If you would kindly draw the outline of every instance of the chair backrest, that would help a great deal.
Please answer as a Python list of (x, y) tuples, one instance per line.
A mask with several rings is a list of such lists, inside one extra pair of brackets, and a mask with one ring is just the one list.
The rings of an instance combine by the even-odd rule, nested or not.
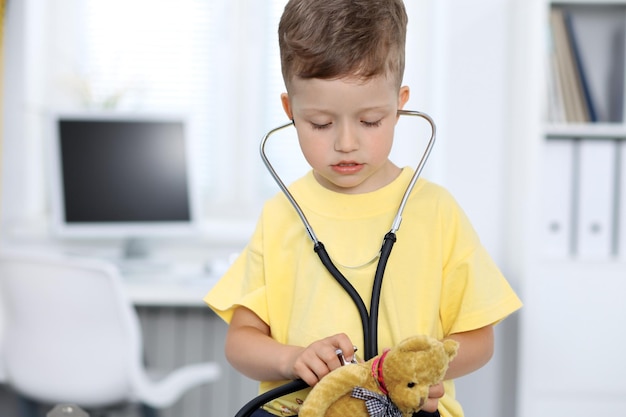
[(132, 306), (124, 294), (120, 277), (115, 267), (101, 261), (3, 251), (0, 255), (0, 305), (4, 310), (3, 358), (6, 380), (18, 393), (43, 402), (54, 403), (68, 402), (90, 407), (106, 406), (131, 399), (131, 371), (141, 357), (141, 340), (138, 319)]

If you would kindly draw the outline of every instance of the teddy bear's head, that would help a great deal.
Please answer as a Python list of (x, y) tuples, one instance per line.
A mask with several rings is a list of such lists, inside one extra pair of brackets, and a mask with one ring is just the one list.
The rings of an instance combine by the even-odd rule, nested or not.
[(385, 352), (373, 360), (372, 371), (377, 379), (380, 388), (400, 410), (414, 410), (421, 409), (428, 397), (429, 387), (443, 380), (450, 360), (456, 355), (458, 344), (452, 340), (439, 341), (428, 337), (413, 337), (405, 340), (391, 350)]

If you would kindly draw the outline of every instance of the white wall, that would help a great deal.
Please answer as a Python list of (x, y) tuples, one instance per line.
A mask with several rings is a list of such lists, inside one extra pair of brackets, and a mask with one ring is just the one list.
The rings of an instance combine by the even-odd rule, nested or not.
[(46, 196), (41, 192), (45, 178), (45, 168), (42, 141), (35, 139), (42, 134), (36, 130), (42, 125), (39, 123), (41, 107), (37, 105), (37, 86), (31, 82), (41, 78), (32, 75), (41, 69), (41, 46), (38, 41), (40, 31), (44, 30), (39, 23), (27, 20), (26, 15), (38, 16), (36, 5), (31, 1), (7, 2), (7, 23), (5, 37), (5, 53), (3, 115), (3, 152), (1, 168), (1, 195), (2, 207), (0, 228), (3, 235), (10, 225), (17, 230), (34, 226), (24, 223), (23, 219), (43, 219)]
[(1, 167), (2, 190), (2, 213), (5, 217), (17, 208), (5, 202), (19, 200), (19, 194), (12, 190), (11, 184), (7, 184), (7, 178), (11, 178), (10, 173), (19, 162), (18, 157), (24, 152), (18, 152), (7, 137), (22, 137), (24, 126), (22, 122), (23, 114), (23, 102), (25, 94), (24, 78), (25, 48), (23, 47), (25, 34), (24, 16), (25, 12), (23, 2), (8, 2), (6, 10), (4, 41), (3, 95), (2, 116), (2, 135), (3, 141), (2, 145), (3, 155)]
[[(509, 263), (506, 249), (511, 229), (508, 208), (514, 195), (508, 191), (509, 181), (509, 142), (512, 136), (509, 131), (509, 111), (511, 84), (512, 24), (512, 3), (507, 0), (476, 0), (467, 2), (456, 0), (438, 0), (439, 26), (436, 32), (436, 44), (440, 49), (435, 56), (438, 89), (437, 106), (440, 144), (436, 150), (444, 162), (442, 183), (453, 193), (472, 221), (482, 240), (513, 286), (517, 287), (519, 276)], [(515, 412), (517, 317), (513, 316), (496, 327), (496, 353), (488, 365), (475, 373), (460, 379), (457, 385), (458, 395), (468, 416), (513, 416)]]
[[(21, 61), (22, 52), (13, 41), (20, 36), (21, 25), (17, 24), (21, 21), (22, 8), (20, 7), (21, 2), (8, 2), (5, 11), (3, 41), (3, 52), (4, 54), (3, 61), (5, 68), (2, 74), (2, 85), (4, 96), (2, 99), (2, 133), (0, 139), (14, 133), (7, 129), (7, 120), (12, 117), (17, 117), (18, 112), (14, 105), (14, 101), (8, 97), (17, 97), (21, 95), (21, 85), (18, 79), (17, 70), (15, 63)], [(4, 328), (3, 317), (3, 313), (0, 308), (0, 341), (2, 340)], [(3, 142), (0, 146), (0, 155), (4, 159), (7, 152), (7, 148)], [(3, 367), (0, 363), (0, 382), (6, 378)], [(0, 181), (4, 175), (4, 164), (0, 162)], [(7, 411), (2, 403), (0, 403), (0, 414), (4, 416)], [(0, 203), (0, 215), (2, 210), (4, 205)], [(2, 346), (0, 343), (0, 355), (2, 355)], [(0, 202), (4, 201), (0, 194)], [(0, 191), (5, 188), (1, 186)], [(2, 398), (7, 397), (0, 394)]]

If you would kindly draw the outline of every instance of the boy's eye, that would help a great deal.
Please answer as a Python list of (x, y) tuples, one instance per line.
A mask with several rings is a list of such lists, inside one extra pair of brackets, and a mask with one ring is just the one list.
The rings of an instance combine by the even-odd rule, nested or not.
[(381, 125), (381, 120), (379, 120), (372, 122), (366, 121), (362, 121), (362, 124), (367, 127), (377, 127)]
[(331, 123), (322, 124), (318, 124), (314, 123), (311, 122), (311, 125), (314, 130), (320, 130), (328, 128), (331, 124)]

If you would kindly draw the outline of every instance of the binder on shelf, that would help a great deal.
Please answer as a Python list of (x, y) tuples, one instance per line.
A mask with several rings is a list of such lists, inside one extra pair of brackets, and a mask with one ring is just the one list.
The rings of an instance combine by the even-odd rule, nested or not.
[[(568, 4), (551, 7), (550, 16), (550, 27), (553, 38), (554, 56), (552, 60), (553, 83), (560, 84), (563, 104), (567, 110), (566, 122), (621, 122), (626, 121), (624, 114), (626, 110), (624, 89), (625, 67), (625, 38), (626, 22), (624, 6), (611, 6), (598, 8), (581, 5)], [(549, 101), (550, 106), (558, 105), (558, 101), (554, 98)], [(549, 114), (558, 114), (558, 110), (550, 110)], [(559, 122), (554, 118), (550, 118), (551, 122)]]
[(621, 260), (626, 261), (626, 141), (622, 141), (619, 147), (618, 170), (619, 174), (618, 179), (618, 183), (615, 188), (618, 196), (615, 217), (617, 224), (617, 233), (615, 245), (615, 250)]
[(578, 40), (579, 35), (573, 22), (572, 12), (566, 9), (562, 14), (565, 25), (570, 47), (571, 48), (574, 68), (574, 73), (577, 83), (579, 98), (581, 101), (581, 106), (585, 114), (587, 121), (592, 122), (598, 121), (593, 97), (591, 92), (586, 69), (586, 64), (583, 60), (581, 46)]
[(616, 205), (615, 197), (616, 163), (615, 165), (617, 145), (612, 141), (606, 140), (581, 140), (579, 144), (578, 155), (577, 198), (576, 254), (580, 259), (589, 260), (609, 260), (614, 254), (615, 217), (614, 212)]
[(626, 117), (624, 113), (626, 109), (625, 79), (626, 75), (626, 20), (624, 20), (620, 26), (615, 30), (610, 53), (611, 58), (610, 67), (608, 73), (608, 81), (610, 88), (608, 88), (608, 113), (607, 122), (623, 123), (626, 122)]
[(573, 252), (572, 241), (572, 236), (574, 184), (574, 140), (566, 139), (551, 139), (546, 142), (543, 155), (541, 204), (541, 235), (542, 255), (549, 259), (564, 259), (569, 257)]
[(558, 56), (557, 55), (553, 30), (547, 32), (547, 38), (549, 54), (549, 64), (547, 67), (548, 71), (546, 79), (547, 81), (547, 90), (546, 88), (548, 102), (547, 111), (547, 120), (554, 123), (563, 123), (567, 122), (564, 99), (562, 89)]
[(571, 122), (582, 123), (590, 121), (588, 111), (585, 100), (579, 71), (574, 54), (573, 47), (571, 43), (571, 39), (566, 22), (566, 11), (559, 7), (552, 7), (550, 11), (550, 28), (553, 36), (557, 65), (556, 71), (564, 105), (567, 122)]

